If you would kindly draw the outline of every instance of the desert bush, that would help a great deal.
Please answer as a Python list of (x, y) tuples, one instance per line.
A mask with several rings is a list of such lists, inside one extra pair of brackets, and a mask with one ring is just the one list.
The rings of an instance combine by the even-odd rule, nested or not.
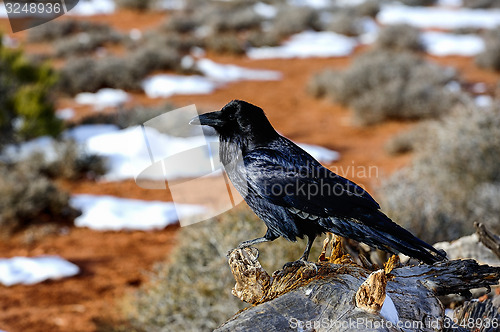
[(181, 70), (180, 62), (182, 60), (176, 51), (165, 48), (145, 46), (129, 53), (128, 56), (123, 58), (114, 56), (109, 56), (101, 59), (85, 58), (70, 59), (60, 72), (60, 79), (58, 87), (62, 92), (73, 95), (80, 92), (95, 92), (102, 88), (112, 88), (136, 91), (141, 89), (140, 83), (142, 79), (155, 70)]
[(388, 119), (415, 119), (437, 117), (449, 111), (457, 102), (457, 96), (447, 88), (445, 84), (457, 77), (454, 71), (426, 61), (414, 54), (380, 50), (365, 53), (355, 58), (350, 68), (344, 71), (328, 70), (313, 77), (307, 89), (315, 96), (327, 96), (353, 109), (354, 122), (363, 125), (373, 124)]
[(221, 34), (210, 36), (204, 39), (204, 44), (207, 49), (213, 51), (217, 53), (226, 54), (245, 54), (245, 46), (243, 41), (239, 39), (237, 35), (230, 33)]
[(189, 33), (195, 30), (200, 24), (200, 20), (196, 19), (193, 15), (181, 14), (174, 14), (165, 21), (162, 26), (162, 30), (168, 31), (169, 32), (173, 32), (181, 34)]
[(380, 48), (397, 50), (404, 51), (406, 50), (411, 51), (424, 51), (424, 46), (421, 39), (419, 29), (406, 24), (398, 24), (396, 25), (390, 25), (385, 27), (381, 29), (377, 38), (375, 45)]
[(404, 4), (410, 6), (431, 6), (435, 4), (436, 2), (436, 0), (399, 0)]
[(496, 0), (463, 0), (463, 5), (464, 7), (475, 8), (496, 8), (500, 7), (500, 3)]
[(486, 31), (483, 38), (484, 38), (486, 46), (484, 51), (476, 56), (475, 60), (477, 65), (480, 67), (493, 70), (500, 71), (500, 27), (494, 28), (496, 29)]
[(498, 107), (490, 109), (480, 109), (470, 106), (443, 118), (438, 125), (434, 125), (424, 141), (417, 148), (415, 158), (410, 166), (401, 170), (389, 178), (382, 187), (382, 208), (397, 222), (413, 231), (416, 235), (431, 243), (439, 241), (450, 240), (472, 233), (474, 221), (484, 222), (496, 232), (500, 232), (498, 196), (500, 185), (500, 174), (497, 167), (500, 162), (500, 111)]
[(358, 16), (364, 16), (375, 17), (378, 13), (380, 10), (380, 4), (384, 1), (376, 0), (367, 0), (357, 5), (352, 7), (356, 12)]
[(226, 9), (214, 7), (212, 11), (206, 17), (206, 24), (214, 34), (228, 32), (237, 32), (245, 30), (258, 29), (263, 21), (262, 17), (255, 12), (252, 7), (246, 6), (240, 6), (242, 7)]
[(431, 135), (433, 130), (436, 123), (431, 121), (427, 121), (419, 123), (409, 130), (402, 131), (389, 139), (386, 143), (384, 147), (387, 153), (393, 155), (397, 155), (406, 153), (414, 151), (423, 142)]
[(123, 8), (132, 9), (142, 11), (154, 9), (157, 6), (158, 2), (157, 0), (117, 0), (115, 1), (118, 7)]
[(22, 162), (17, 164), (9, 165), (1, 164), (0, 169), (0, 233), (7, 235), (11, 233), (22, 229), (32, 224), (41, 224), (51, 222), (62, 222), (68, 224), (72, 223), (77, 214), (75, 210), (69, 205), (69, 195), (56, 187), (50, 180), (39, 173), (37, 165), (33, 165), (27, 162)]
[(106, 33), (100, 32), (82, 32), (72, 36), (60, 39), (54, 43), (55, 53), (57, 57), (65, 57), (71, 55), (80, 55), (92, 52), (98, 48), (108, 44), (115, 44), (120, 42), (123, 40), (123, 36), (114, 30), (110, 30)]
[[(211, 331), (229, 318), (246, 305), (230, 293), (235, 283), (227, 263), (226, 253), (240, 242), (255, 237), (262, 236), (265, 232), (265, 225), (245, 206), (237, 208), (214, 219), (182, 228), (178, 235), (179, 244), (170, 255), (167, 263), (162, 263), (157, 266), (148, 283), (142, 286), (135, 296), (127, 299), (123, 307), (131, 322), (141, 330), (152, 331)], [(282, 239), (278, 239), (273, 242), (259, 245), (260, 253), (259, 260), (265, 269), (270, 272), (282, 267), (285, 262), (299, 258), (305, 246), (304, 240), (294, 244)], [(317, 241), (310, 259), (317, 256), (321, 240)]]
[(53, 87), (56, 80), (56, 75), (50, 67), (29, 62), (23, 55), (21, 51), (9, 49), (2, 46), (0, 37), (0, 150), (2, 145), (8, 142), (22, 141), (39, 136), (46, 135), (56, 136), (62, 131), (62, 122), (56, 117), (51, 96)]
[(247, 35), (246, 43), (250, 46), (253, 47), (261, 47), (268, 46), (270, 47), (279, 46), (280, 42), (280, 37), (276, 35), (271, 32), (253, 31)]
[(105, 174), (107, 170), (106, 159), (98, 155), (85, 152), (83, 148), (75, 142), (71, 140), (65, 140), (56, 143), (55, 148), (56, 157), (51, 160), (47, 160), (41, 156), (34, 155), (25, 161), (35, 166), (39, 169), (39, 173), (53, 179), (61, 178), (71, 180), (90, 179), (94, 180)]
[(77, 123), (70, 125), (73, 126), (91, 124), (113, 124), (117, 126), (121, 129), (124, 129), (133, 126), (140, 125), (153, 118), (166, 112), (176, 109), (174, 105), (168, 103), (158, 107), (151, 107), (137, 106), (129, 109), (119, 110), (114, 112), (98, 113), (91, 114), (84, 117)]
[(81, 33), (101, 34), (108, 35), (113, 29), (108, 25), (94, 22), (77, 20), (67, 19), (63, 20), (54, 20), (35, 27), (28, 30), (28, 41), (33, 42), (51, 41), (60, 39), (74, 34)]
[(346, 7), (348, 8), (342, 8), (337, 10), (332, 13), (331, 21), (325, 29), (341, 34), (349, 36), (357, 36), (363, 33), (362, 17), (357, 15), (357, 12), (352, 8)]
[(317, 12), (310, 8), (306, 7), (280, 6), (276, 16), (272, 22), (272, 26), (269, 31), (280, 38), (284, 38), (290, 35), (311, 29), (316, 30), (320, 30), (321, 28), (319, 17)]

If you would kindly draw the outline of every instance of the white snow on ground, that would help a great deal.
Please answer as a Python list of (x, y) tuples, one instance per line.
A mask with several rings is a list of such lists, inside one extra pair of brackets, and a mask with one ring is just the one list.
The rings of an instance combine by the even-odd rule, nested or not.
[(267, 70), (250, 69), (228, 64), (220, 64), (208, 59), (200, 59), (197, 63), (197, 68), (203, 73), (205, 77), (209, 78), (217, 82), (230, 82), (246, 80), (268, 81), (271, 80), (279, 80), (283, 77), (279, 71)]
[[(309, 7), (313, 8), (318, 9), (326, 8), (332, 5), (332, 4), (331, 0), (288, 0), (288, 4), (292, 6), (303, 7)], [(359, 0), (352, 0), (355, 1), (361, 1)], [(365, 0), (360, 0), (363, 1)]]
[(76, 103), (84, 105), (92, 105), (97, 110), (101, 110), (105, 108), (118, 106), (124, 103), (129, 100), (129, 95), (125, 91), (118, 89), (107, 88), (103, 88), (95, 93), (84, 92), (76, 95), (75, 98)]
[(340, 158), (340, 154), (338, 152), (319, 146), (307, 144), (296, 144), (298, 145), (316, 159), (322, 162), (327, 164), (336, 161)]
[(484, 51), (485, 47), (484, 40), (479, 36), (471, 34), (456, 34), (440, 32), (429, 31), (421, 33), (421, 37), (422, 41), (428, 53), (433, 55), (440, 56), (458, 55), (459, 56), (474, 56)]
[(399, 319), (398, 312), (392, 300), (389, 295), (389, 294), (386, 293), (386, 297), (382, 306), (380, 313), (381, 316), (395, 325), (398, 323)]
[[(152, 164), (142, 129), (138, 126), (121, 130), (115, 125), (97, 124), (99, 125), (82, 125), (68, 130), (63, 134), (63, 138), (72, 139), (81, 144), (84, 151), (106, 157), (109, 169), (108, 173), (104, 176), (104, 180), (115, 181), (134, 178), (142, 171)], [(155, 161), (184, 152), (202, 146), (216, 139), (215, 137), (195, 136), (186, 138), (172, 136), (160, 133), (153, 128), (145, 127), (144, 129), (148, 138), (148, 143)], [(206, 175), (206, 166), (210, 156), (208, 152), (201, 149), (196, 153), (186, 154), (186, 160), (173, 163), (169, 163), (169, 168), (165, 170), (164, 175), (167, 179), (184, 178), (193, 178)], [(6, 147), (0, 159), (22, 160), (27, 158), (34, 153), (43, 153), (46, 160), (54, 160), (57, 155), (56, 141), (49, 137), (41, 137), (22, 144), (17, 147), (13, 146)], [(304, 144), (298, 144), (315, 158), (324, 163), (329, 163), (337, 160), (340, 155), (336, 152), (319, 146)]]
[(194, 205), (176, 204), (172, 202), (150, 201), (144, 201), (140, 200), (119, 198), (111, 196), (75, 195), (71, 198), (71, 205), (83, 211), (82, 215), (75, 219), (75, 225), (79, 227), (87, 227), (96, 230), (105, 231), (110, 230), (114, 231), (127, 230), (149, 230), (162, 229), (171, 224), (177, 222), (180, 218), (184, 218), (201, 213), (205, 211), (203, 207)]
[(42, 153), (47, 161), (53, 161), (57, 156), (57, 152), (55, 146), (55, 140), (48, 136), (42, 136), (21, 144), (19, 145), (7, 145), (2, 152), (0, 156), (0, 160), (8, 160), (13, 162), (26, 159), (30, 156), (36, 153)]
[(352, 53), (353, 49), (357, 45), (357, 41), (353, 38), (348, 37), (332, 32), (322, 32), (307, 31), (294, 35), (280, 46), (274, 47), (270, 47), (252, 48), (248, 50), (247, 54), (249, 58), (254, 59), (285, 58), (329, 57), (335, 57), (346, 56)]
[(56, 115), (59, 119), (66, 120), (72, 119), (74, 117), (75, 113), (74, 109), (70, 108), (65, 108), (56, 111)]
[(67, 13), (67, 15), (84, 16), (89, 16), (105, 14), (112, 14), (115, 10), (116, 6), (114, 0), (80, 0), (76, 6)]
[(272, 5), (261, 2), (257, 2), (253, 7), (253, 9), (256, 13), (264, 18), (271, 19), (275, 17), (278, 11), (276, 7)]
[(41, 256), (32, 258), (24, 257), (15, 257), (7, 259), (0, 259), (0, 283), (6, 286), (11, 286), (17, 284), (22, 284), (29, 285), (34, 284), (51, 279), (59, 279), (73, 276), (79, 273), (79, 267), (57, 256)]
[(458, 7), (462, 6), (463, 5), (463, 1), (461, 0), (438, 0), (436, 3), (436, 5), (441, 6)]
[(152, 76), (144, 80), (142, 85), (145, 92), (150, 98), (167, 97), (176, 94), (208, 94), (212, 92), (217, 88), (225, 83), (246, 80), (259, 80), (263, 81), (272, 80), (280, 80), (282, 76), (280, 72), (268, 70), (261, 70), (245, 68), (229, 64), (220, 64), (208, 59), (201, 59), (196, 62), (196, 66), (205, 76), (183, 76), (179, 75), (163, 74)]
[(175, 94), (211, 94), (216, 88), (216, 84), (207, 78), (197, 75), (189, 76), (185, 76), (166, 74), (159, 74), (147, 78), (143, 81), (142, 86), (146, 94), (150, 98), (169, 97)]
[(421, 28), (455, 29), (460, 28), (493, 28), (500, 24), (500, 9), (480, 9), (458, 8), (428, 7), (418, 7), (406, 6), (399, 4), (387, 4), (382, 6), (380, 11), (377, 16), (378, 22), (385, 25), (405, 23)]

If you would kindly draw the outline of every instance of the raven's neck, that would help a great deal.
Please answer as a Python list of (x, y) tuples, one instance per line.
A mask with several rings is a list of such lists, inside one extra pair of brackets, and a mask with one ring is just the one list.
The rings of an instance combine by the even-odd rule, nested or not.
[(232, 162), (233, 162), (240, 156), (242, 156), (248, 152), (248, 148), (252, 145), (247, 138), (243, 137), (232, 137), (221, 135), (219, 138), (220, 143), (219, 154), (220, 160), (222, 164), (226, 167)]

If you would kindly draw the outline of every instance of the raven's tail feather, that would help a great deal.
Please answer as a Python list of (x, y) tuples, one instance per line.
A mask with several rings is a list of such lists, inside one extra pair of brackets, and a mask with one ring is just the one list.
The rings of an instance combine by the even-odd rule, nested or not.
[(379, 210), (364, 211), (359, 211), (354, 218), (362, 224), (356, 225), (364, 230), (362, 238), (356, 240), (392, 253), (399, 252), (428, 264), (432, 264), (436, 262), (446, 260), (446, 253), (437, 249), (415, 236), (405, 229), (393, 222), (392, 220)]

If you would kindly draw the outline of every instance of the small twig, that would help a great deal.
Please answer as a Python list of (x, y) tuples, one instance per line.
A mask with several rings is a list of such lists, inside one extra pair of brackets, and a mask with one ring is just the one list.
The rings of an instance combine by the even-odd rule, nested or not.
[(476, 222), (474, 222), (474, 225), (480, 241), (482, 243), (493, 252), (496, 256), (500, 258), (500, 237), (496, 235), (487, 228), (484, 224)]

